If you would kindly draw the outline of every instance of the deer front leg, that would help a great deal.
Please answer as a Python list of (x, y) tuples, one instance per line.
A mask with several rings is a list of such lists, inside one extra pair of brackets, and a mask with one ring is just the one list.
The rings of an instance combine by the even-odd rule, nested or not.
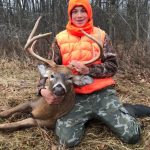
[(1, 112), (0, 113), (0, 118), (6, 118), (10, 116), (15, 113), (20, 112), (27, 112), (31, 111), (32, 108), (31, 103), (32, 102), (25, 102), (25, 103), (17, 105), (16, 107), (11, 108), (7, 110), (5, 110)]
[(25, 129), (27, 128), (39, 126), (40, 127), (53, 128), (55, 123), (55, 121), (51, 120), (41, 120), (30, 118), (26, 118), (28, 119), (23, 119), (25, 120), (15, 122), (9, 123), (0, 124), (0, 131), (16, 131), (21, 129)]

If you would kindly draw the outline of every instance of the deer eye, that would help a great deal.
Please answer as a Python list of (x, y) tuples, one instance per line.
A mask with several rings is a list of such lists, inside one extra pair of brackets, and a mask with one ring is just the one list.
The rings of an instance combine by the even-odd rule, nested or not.
[(72, 80), (72, 76), (71, 76), (67, 78), (69, 79), (67, 80)]
[(51, 79), (54, 79), (54, 75), (52, 73), (50, 76)]
[(72, 82), (73, 76), (69, 76), (68, 75), (67, 80)]

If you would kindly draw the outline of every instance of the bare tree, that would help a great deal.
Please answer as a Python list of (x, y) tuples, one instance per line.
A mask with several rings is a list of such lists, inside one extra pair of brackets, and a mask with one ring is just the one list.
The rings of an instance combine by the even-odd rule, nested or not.
[(148, 20), (148, 29), (147, 40), (150, 41), (150, 6), (148, 6), (148, 17), (149, 15)]
[[(0, 10), (1, 14), (0, 21), (0, 29), (1, 33), (0, 42), (0, 48), (2, 49), (0, 55), (4, 53), (8, 56), (12, 56), (14, 53), (21, 56), (22, 51), (20, 50), (23, 46), (31, 28), (36, 19), (41, 15), (44, 16), (41, 24), (39, 30), (40, 32), (44, 32), (53, 31), (51, 39), (49, 40), (50, 44), (56, 34), (60, 31), (64, 29), (67, 23), (68, 16), (67, 15), (67, 6), (68, 0), (8, 0), (0, 0)], [(146, 41), (144, 40), (150, 41), (150, 7), (149, 0), (92, 0), (91, 4), (93, 8), (94, 26), (99, 26), (107, 32), (113, 40), (113, 42), (119, 41), (121, 42), (125, 42), (125, 45), (131, 45), (136, 41)], [(44, 49), (40, 54), (46, 55), (49, 50), (42, 47), (41, 49)]]

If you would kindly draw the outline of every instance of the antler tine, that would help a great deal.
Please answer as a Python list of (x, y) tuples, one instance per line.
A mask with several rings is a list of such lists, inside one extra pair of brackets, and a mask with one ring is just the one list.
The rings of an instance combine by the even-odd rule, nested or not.
[(34, 52), (33, 50), (37, 41), (36, 39), (33, 43), (32, 42), (31, 48), (28, 49), (29, 53), (38, 59), (48, 64), (52, 67), (55, 67), (56, 63), (52, 60), (49, 60), (44, 58), (40, 56), (35, 53)]
[(32, 43), (36, 40), (46, 37), (52, 34), (50, 31), (49, 33), (41, 34), (38, 35), (33, 37), (30, 39), (28, 37), (28, 40), (24, 48), (25, 50), (29, 48)]
[(42, 17), (40, 16), (36, 22), (34, 26), (32, 31), (31, 32), (29, 36), (26, 44), (25, 45), (24, 49), (29, 51), (29, 53), (38, 59), (45, 62), (51, 66), (52, 67), (54, 67), (56, 64), (54, 61), (46, 59), (38, 55), (34, 52), (34, 48), (37, 41), (37, 40), (48, 36), (52, 33), (50, 32), (51, 33), (40, 34), (36, 36), (34, 36), (35, 33), (40, 21)]
[(28, 38), (27, 42), (33, 37), (39, 24), (40, 21), (42, 17), (41, 15), (37, 20)]
[[(29, 36), (27, 40), (27, 42), (24, 48), (26, 50), (29, 46), (31, 42), (30, 41), (34, 35), (40, 21), (42, 17), (40, 16), (37, 20)], [(32, 42), (33, 42), (33, 41), (32, 40)]]
[(103, 50), (102, 42), (97, 40), (97, 39), (93, 37), (87, 33), (83, 30), (81, 28), (81, 32), (85, 35), (90, 39), (97, 43), (97, 45), (98, 45), (100, 50), (99, 51), (99, 52), (96, 57), (95, 57), (92, 59), (88, 61), (83, 61), (83, 64), (86, 64), (84, 65), (89, 64), (95, 61), (99, 58), (102, 58), (103, 57), (103, 53), (102, 48)]
[[(40, 21), (41, 20), (42, 16), (40, 16), (37, 20), (27, 40), (27, 42), (24, 48), (26, 50), (31, 45), (31, 43), (33, 43), (34, 40), (36, 40), (36, 39), (40, 39), (40, 38), (45, 37), (51, 34), (51, 33), (42, 34), (42, 35), (34, 36), (35, 32), (36, 32), (38, 26)], [(34, 36), (34, 37), (33, 36)]]

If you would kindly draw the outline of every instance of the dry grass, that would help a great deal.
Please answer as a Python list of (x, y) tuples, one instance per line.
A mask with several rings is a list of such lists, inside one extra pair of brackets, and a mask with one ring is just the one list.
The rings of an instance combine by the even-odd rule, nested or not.
[[(0, 74), (0, 106), (1, 110), (6, 108), (11, 107), (25, 101), (35, 99), (36, 97), (36, 87), (39, 76), (36, 69), (32, 63), (29, 64), (17, 61), (17, 60), (10, 61), (6, 59), (1, 59), (0, 64), (1, 69)], [(144, 127), (142, 134), (142, 138), (139, 144), (133, 145), (128, 145), (123, 143), (112, 133), (111, 133), (109, 129), (101, 123), (95, 120), (94, 120), (87, 124), (85, 135), (80, 145), (72, 149), (77, 150), (137, 150), (149, 150), (150, 144), (150, 121), (150, 118), (140, 119), (139, 120)], [(31, 128), (33, 129), (28, 129), (11, 133), (12, 132), (0, 132), (0, 150), (50, 150), (51, 143), (57, 143), (57, 141), (53, 131), (50, 131), (38, 128)], [(119, 74), (115, 77), (118, 81), (117, 88), (118, 93), (120, 97), (123, 102), (138, 103), (146, 104), (150, 106), (150, 85), (149, 80), (144, 79), (140, 76), (136, 76), (131, 74), (127, 74), (117, 73)], [(0, 122), (7, 121), (14, 121), (17, 119), (21, 119), (16, 116), (12, 116), (12, 117), (6, 120), (0, 120)], [(27, 117), (24, 115), (22, 115), (22, 118)]]

